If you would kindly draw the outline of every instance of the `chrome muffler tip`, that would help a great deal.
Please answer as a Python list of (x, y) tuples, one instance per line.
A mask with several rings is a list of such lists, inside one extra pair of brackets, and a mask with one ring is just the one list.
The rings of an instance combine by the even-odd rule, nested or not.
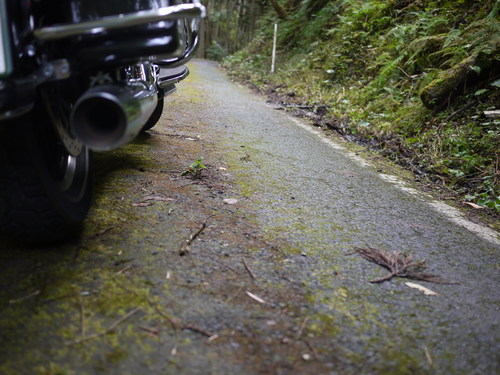
[(123, 137), (126, 130), (126, 126), (127, 122), (125, 114), (120, 103), (117, 103), (114, 97), (106, 95), (84, 96), (75, 106), (71, 120), (73, 134), (83, 143), (92, 149), (99, 150), (106, 150), (114, 147)]
[(88, 90), (77, 102), (72, 111), (70, 119), (71, 128), (75, 137), (92, 150), (105, 151), (115, 149), (131, 141), (137, 136), (157, 105), (157, 91), (145, 85), (102, 85)]

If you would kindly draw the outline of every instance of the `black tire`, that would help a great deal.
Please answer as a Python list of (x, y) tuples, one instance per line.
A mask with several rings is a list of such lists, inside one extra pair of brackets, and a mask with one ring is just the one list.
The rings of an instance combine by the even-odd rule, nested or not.
[(158, 99), (157, 106), (156, 106), (154, 111), (146, 123), (143, 127), (141, 131), (143, 132), (149, 130), (155, 126), (158, 122), (160, 119), (163, 112), (164, 104), (164, 99), (163, 97)]
[(28, 115), (0, 128), (0, 229), (7, 235), (27, 243), (45, 243), (59, 241), (68, 237), (75, 233), (88, 212), (92, 196), (93, 174), (91, 155), (87, 148), (83, 148), (78, 156), (72, 156), (66, 150), (49, 120), (48, 114), (39, 108)]

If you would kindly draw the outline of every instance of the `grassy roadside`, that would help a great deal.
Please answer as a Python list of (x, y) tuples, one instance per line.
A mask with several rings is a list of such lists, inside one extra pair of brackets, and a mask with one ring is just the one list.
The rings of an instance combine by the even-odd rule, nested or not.
[(366, 144), (416, 173), (454, 190), (461, 201), (477, 204), (494, 217), (500, 214), (500, 119), (486, 116), (500, 107), (500, 1), (493, 0), (473, 1), (462, 0), (450, 1), (398, 0), (388, 1), (333, 0), (329, 1), (306, 1), (294, 9), (289, 9), (288, 18), (279, 24), (277, 72), (269, 74), (275, 14), (269, 13), (261, 21), (255, 40), (243, 50), (224, 59), (223, 65), (235, 79), (246, 82), (270, 95), (284, 106), (305, 111), (320, 125), (332, 128), (348, 139)]

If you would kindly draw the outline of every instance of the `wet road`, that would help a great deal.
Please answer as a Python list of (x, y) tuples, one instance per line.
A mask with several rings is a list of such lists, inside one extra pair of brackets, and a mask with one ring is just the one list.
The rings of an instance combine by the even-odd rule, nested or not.
[[(98, 168), (95, 204), (79, 238), (56, 248), (23, 248), (3, 238), (0, 259), (4, 270), (0, 278), (0, 373), (11, 374), (369, 374), (495, 374), (499, 372), (500, 348), (499, 236), (466, 221), (428, 196), (416, 193), (408, 179), (391, 177), (390, 166), (363, 162), (352, 148), (267, 105), (264, 99), (233, 83), (210, 62), (196, 61), (190, 64), (192, 74), (166, 102), (166, 109), (157, 127), (122, 150), (96, 156)], [(446, 285), (398, 278), (376, 285), (367, 281), (386, 275), (387, 271), (353, 253), (357, 246), (404, 252), (418, 260), (427, 259), (428, 271), (460, 284)], [(201, 156), (206, 167), (198, 178), (179, 174)], [(437, 293), (431, 296), (404, 284), (410, 280)]]

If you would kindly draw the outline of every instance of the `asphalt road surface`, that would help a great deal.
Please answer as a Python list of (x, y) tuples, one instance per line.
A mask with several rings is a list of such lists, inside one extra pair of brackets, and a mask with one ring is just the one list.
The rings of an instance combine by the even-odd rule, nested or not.
[[(500, 348), (499, 235), (467, 220), (456, 210), (415, 189), (409, 176), (399, 175), (398, 169), (373, 158), (367, 163), (357, 155), (363, 152), (267, 104), (265, 99), (230, 81), (212, 62), (194, 61), (190, 64), (191, 74), (165, 102), (165, 111), (158, 125), (121, 150), (96, 155), (97, 174), (96, 201), (79, 237), (57, 247), (33, 248), (0, 239), (0, 374), (467, 374), (499, 374)], [(361, 257), (359, 248), (398, 254), (401, 261), (426, 261), (427, 271), (450, 283), (446, 284), (396, 277), (381, 283), (368, 282), (388, 275), (389, 271)]]

